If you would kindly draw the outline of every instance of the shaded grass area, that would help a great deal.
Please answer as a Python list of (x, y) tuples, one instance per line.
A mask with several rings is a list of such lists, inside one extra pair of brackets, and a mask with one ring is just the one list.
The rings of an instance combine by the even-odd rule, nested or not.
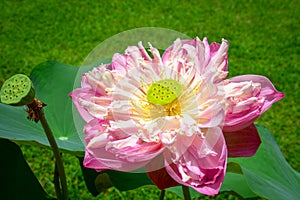
[[(7, 78), (16, 73), (24, 73), (29, 75), (34, 66), (48, 60), (54, 60), (73, 65), (80, 65), (91, 50), (106, 39), (122, 31), (140, 27), (162, 27), (179, 31), (192, 37), (199, 36), (199, 38), (208, 37), (210, 42), (214, 41), (221, 42), (221, 38), (226, 38), (230, 43), (229, 58), (229, 77), (241, 74), (259, 74), (267, 76), (274, 84), (277, 89), (285, 93), (285, 99), (277, 103), (257, 121), (272, 131), (284, 155), (293, 168), (300, 172), (300, 159), (298, 155), (300, 148), (299, 136), (300, 110), (299, 78), (300, 72), (299, 60), (300, 50), (300, 3), (296, 0), (274, 0), (270, 1), (258, 0), (243, 0), (239, 1), (231, 0), (225, 2), (216, 0), (206, 1), (193, 1), (189, 2), (161, 0), (157, 1), (118, 1), (114, 0), (97, 2), (83, 1), (26, 1), (0, 1), (0, 9), (0, 85)], [(53, 166), (51, 162), (52, 156), (50, 150), (39, 147), (21, 146), (30, 165), (41, 182), (49, 193), (54, 194), (52, 180)], [(85, 187), (77, 159), (68, 155), (63, 155), (72, 199), (93, 199)], [(94, 199), (157, 199), (159, 191), (151, 187), (147, 187), (125, 193), (112, 189)], [(167, 199), (173, 199), (177, 197), (167, 192)], [(211, 199), (219, 199), (225, 196), (210, 198)]]

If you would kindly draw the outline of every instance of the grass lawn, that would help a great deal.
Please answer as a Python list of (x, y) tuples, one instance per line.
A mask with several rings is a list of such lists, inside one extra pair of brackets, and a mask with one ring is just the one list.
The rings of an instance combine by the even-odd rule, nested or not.
[[(257, 122), (266, 126), (272, 131), (285, 157), (294, 169), (300, 172), (300, 142), (299, 138), (300, 110), (300, 67), (299, 63), (300, 47), (300, 2), (296, 0), (240, 0), (219, 1), (215, 0), (205, 1), (174, 1), (168, 0), (148, 1), (119, 1), (115, 0), (103, 1), (51, 1), (42, 0), (38, 1), (24, 0), (9, 1), (1, 0), (0, 5), (0, 86), (6, 78), (16, 73), (24, 73), (29, 75), (31, 70), (39, 63), (49, 60), (54, 60), (73, 65), (80, 65), (91, 50), (106, 39), (120, 32), (139, 27), (164, 27), (184, 33), (191, 37), (199, 36), (199, 38), (208, 37), (210, 42), (215, 41), (220, 43), (222, 38), (228, 39), (230, 45), (229, 56), (229, 77), (241, 74), (258, 74), (266, 76), (272, 81), (277, 89), (285, 93), (285, 98), (276, 104), (260, 118)], [(113, 188), (95, 198), (90, 195), (85, 187), (77, 159), (64, 153), (64, 159), (70, 192), (70, 199), (158, 199), (159, 191), (153, 187), (147, 187), (132, 191), (120, 192)], [(53, 165), (52, 161), (52, 154), (48, 149), (30, 146), (21, 146), (27, 160), (41, 183), (51, 195), (54, 195), (52, 180)], [(176, 199), (175, 194), (167, 193), (165, 199)], [(227, 198), (227, 195), (221, 195), (216, 197), (207, 199), (218, 199)], [(230, 195), (229, 199), (236, 199)]]

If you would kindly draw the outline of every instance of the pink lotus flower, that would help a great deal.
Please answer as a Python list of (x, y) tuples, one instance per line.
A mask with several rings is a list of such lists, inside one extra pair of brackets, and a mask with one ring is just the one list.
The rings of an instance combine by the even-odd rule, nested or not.
[[(180, 184), (188, 186), (203, 194), (214, 195), (219, 191), (225, 175), (228, 156), (250, 156), (255, 153), (260, 143), (253, 121), (257, 118), (276, 101), (282, 98), (283, 94), (276, 91), (271, 82), (264, 77), (252, 75), (236, 77), (226, 80), (228, 64), (227, 56), (228, 42), (223, 39), (221, 44), (214, 43), (209, 44), (205, 37), (202, 41), (197, 38), (193, 40), (176, 40), (172, 46), (167, 49), (161, 58), (157, 49), (150, 46), (151, 57), (142, 45), (128, 47), (125, 54), (114, 54), (111, 64), (102, 65), (83, 75), (82, 80), (82, 88), (76, 89), (70, 94), (78, 110), (87, 123), (84, 129), (85, 133), (86, 149), (84, 161), (84, 166), (100, 171), (109, 169), (129, 172), (145, 166), (150, 179), (161, 189)], [(247, 149), (247, 143), (251, 145)]]

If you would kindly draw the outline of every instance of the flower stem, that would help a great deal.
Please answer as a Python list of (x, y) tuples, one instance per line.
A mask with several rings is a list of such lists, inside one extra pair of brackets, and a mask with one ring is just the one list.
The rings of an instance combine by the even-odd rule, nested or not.
[(159, 198), (159, 200), (163, 200), (165, 195), (165, 190), (161, 190)]
[(54, 178), (54, 184), (56, 196), (58, 199), (59, 200), (61, 200), (62, 199), (61, 194), (60, 182), (58, 181), (60, 181), (59, 178), (59, 173), (57, 168), (57, 164), (55, 163)]
[(182, 189), (184, 197), (184, 200), (191, 200), (190, 192), (189, 191), (189, 187), (182, 185)]
[(52, 132), (45, 117), (42, 107), (38, 110), (39, 112), (40, 121), (45, 132), (49, 142), (52, 148), (53, 154), (54, 152), (55, 161), (55, 165), (56, 165), (60, 181), (62, 190), (62, 194), (61, 195), (63, 200), (68, 200), (68, 192), (66, 180), (66, 177), (63, 164), (58, 147)]

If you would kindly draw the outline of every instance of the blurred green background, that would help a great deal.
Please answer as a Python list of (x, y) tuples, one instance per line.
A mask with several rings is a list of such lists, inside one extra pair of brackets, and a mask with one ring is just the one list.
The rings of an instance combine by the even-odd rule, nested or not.
[[(191, 37), (199, 36), (199, 38), (208, 37), (210, 42), (216, 41), (220, 43), (222, 38), (228, 39), (230, 45), (229, 54), (229, 77), (241, 74), (258, 74), (266, 76), (272, 81), (277, 89), (285, 93), (285, 98), (271, 107), (257, 122), (263, 124), (272, 131), (285, 157), (292, 167), (300, 172), (300, 160), (299, 156), (300, 148), (299, 132), (300, 116), (300, 87), (300, 68), (299, 64), (300, 46), (300, 0), (239, 0), (220, 1), (214, 0), (202, 1), (174, 1), (167, 0), (149, 1), (119, 1), (115, 0), (103, 1), (57, 1), (47, 0), (33, 1), (29, 0), (19, 1), (6, 1), (0, 0), (0, 86), (6, 78), (16, 73), (24, 73), (29, 75), (31, 70), (39, 63), (49, 60), (54, 60), (72, 65), (80, 65), (91, 50), (107, 38), (126, 30), (143, 27), (160, 27), (167, 28), (181, 32)], [(95, 198), (89, 194), (84, 184), (78, 162), (74, 157), (64, 154), (64, 159), (70, 192), (70, 199), (158, 199), (159, 191), (153, 187), (147, 187), (127, 192), (120, 192), (113, 188)], [(41, 147), (21, 146), (26, 158), (34, 172), (49, 194), (54, 195), (52, 176), (53, 171), (52, 154), (49, 150)], [(205, 199), (212, 199), (235, 198), (226, 194)], [(175, 195), (167, 192), (166, 199), (176, 199)]]

